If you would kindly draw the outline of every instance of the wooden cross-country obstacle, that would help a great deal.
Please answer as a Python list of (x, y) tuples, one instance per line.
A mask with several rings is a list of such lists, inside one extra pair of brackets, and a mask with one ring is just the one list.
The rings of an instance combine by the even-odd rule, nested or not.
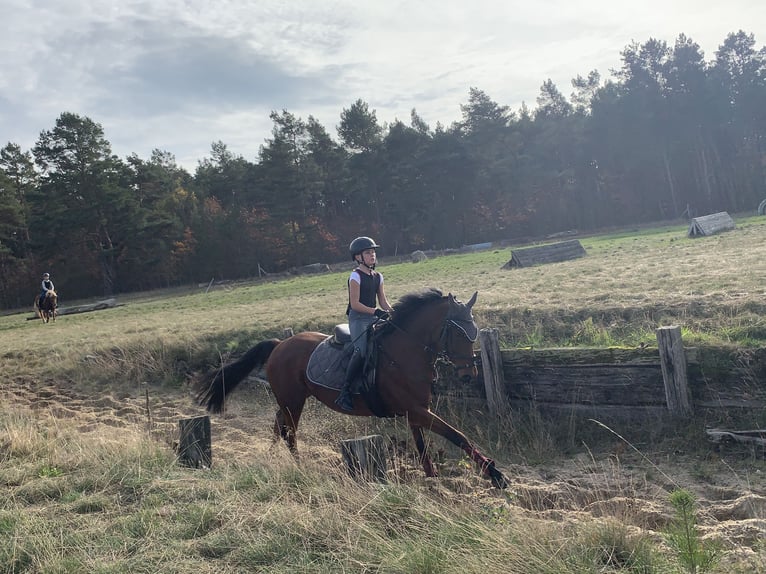
[(542, 264), (558, 262), (579, 258), (586, 255), (585, 250), (578, 240), (571, 240), (562, 242), (513, 250), (511, 259), (501, 268), (508, 269), (516, 267), (528, 267)]
[(735, 223), (731, 217), (727, 212), (719, 212), (713, 214), (697, 217), (691, 220), (687, 235), (689, 237), (710, 236), (725, 231), (735, 229)]
[(720, 444), (723, 443), (745, 443), (754, 444), (759, 446), (766, 447), (766, 430), (749, 430), (741, 431), (721, 429), (706, 429), (706, 433), (710, 441)]

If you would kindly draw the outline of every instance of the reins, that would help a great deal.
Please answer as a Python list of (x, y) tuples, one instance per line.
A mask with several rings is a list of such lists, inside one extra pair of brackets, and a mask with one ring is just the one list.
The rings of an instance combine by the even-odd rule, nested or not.
[[(391, 326), (414, 341), (433, 357), (431, 364), (435, 364), (437, 359), (441, 359), (446, 363), (452, 365), (456, 370), (475, 367), (476, 362), (474, 356), (451, 356), (449, 352), (448, 339), (449, 329), (453, 327), (458, 329), (469, 341), (471, 340), (463, 328), (455, 321), (449, 318), (445, 318), (438, 341), (442, 350), (438, 351), (430, 345), (426, 343), (422, 343), (413, 335), (392, 321), (386, 319), (386, 324)], [(383, 348), (379, 346), (381, 353), (388, 357), (392, 365), (397, 365), (397, 363)], [(457, 360), (465, 360), (465, 363), (456, 363)]]

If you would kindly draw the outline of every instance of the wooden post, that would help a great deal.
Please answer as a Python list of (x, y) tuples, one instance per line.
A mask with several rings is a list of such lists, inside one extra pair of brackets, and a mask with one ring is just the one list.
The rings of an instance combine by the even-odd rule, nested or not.
[(685, 352), (683, 347), (680, 327), (676, 326), (659, 327), (656, 332), (667, 405), (669, 411), (674, 414), (682, 416), (690, 416), (692, 412), (691, 394), (688, 383)]
[(183, 419), (179, 420), (180, 436), (177, 451), (180, 464), (194, 468), (210, 468), (212, 464), (211, 435), (210, 419), (209, 416), (201, 416), (188, 419)]
[(505, 410), (506, 400), (505, 385), (502, 360), (499, 343), (498, 329), (482, 329), (480, 333), (481, 355), (484, 384), (489, 412), (493, 415), (497, 415)]
[(386, 483), (386, 452), (383, 437), (379, 435), (370, 435), (363, 437), (341, 441), (341, 454), (348, 470), (352, 477)]
[(282, 338), (285, 339), (292, 337), (294, 334), (293, 329), (290, 327), (283, 329)]

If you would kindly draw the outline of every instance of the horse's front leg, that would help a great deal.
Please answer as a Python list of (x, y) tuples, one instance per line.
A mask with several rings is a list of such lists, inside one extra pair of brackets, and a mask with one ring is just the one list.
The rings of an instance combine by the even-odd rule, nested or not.
[[(506, 488), (509, 484), (501, 471), (497, 469), (494, 461), (484, 456), (467, 438), (463, 433), (453, 427), (429, 410), (427, 410), (423, 413), (419, 413), (424, 421), (416, 426), (420, 427), (424, 427), (445, 438), (463, 450), (478, 466), (484, 477), (491, 480), (493, 485), (499, 488)], [(411, 425), (415, 425), (418, 421), (413, 421), (413, 414), (411, 411), (410, 415)]]
[(411, 425), (410, 426), (415, 442), (419, 455), (419, 459), (423, 467), (426, 476), (431, 477), (436, 477), (438, 474), (428, 454), (421, 426)]

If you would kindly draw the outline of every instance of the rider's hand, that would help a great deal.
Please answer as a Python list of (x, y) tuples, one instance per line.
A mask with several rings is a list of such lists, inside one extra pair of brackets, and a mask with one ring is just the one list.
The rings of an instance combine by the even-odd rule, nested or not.
[(389, 313), (381, 309), (375, 309), (374, 316), (379, 319), (384, 320), (389, 318)]

